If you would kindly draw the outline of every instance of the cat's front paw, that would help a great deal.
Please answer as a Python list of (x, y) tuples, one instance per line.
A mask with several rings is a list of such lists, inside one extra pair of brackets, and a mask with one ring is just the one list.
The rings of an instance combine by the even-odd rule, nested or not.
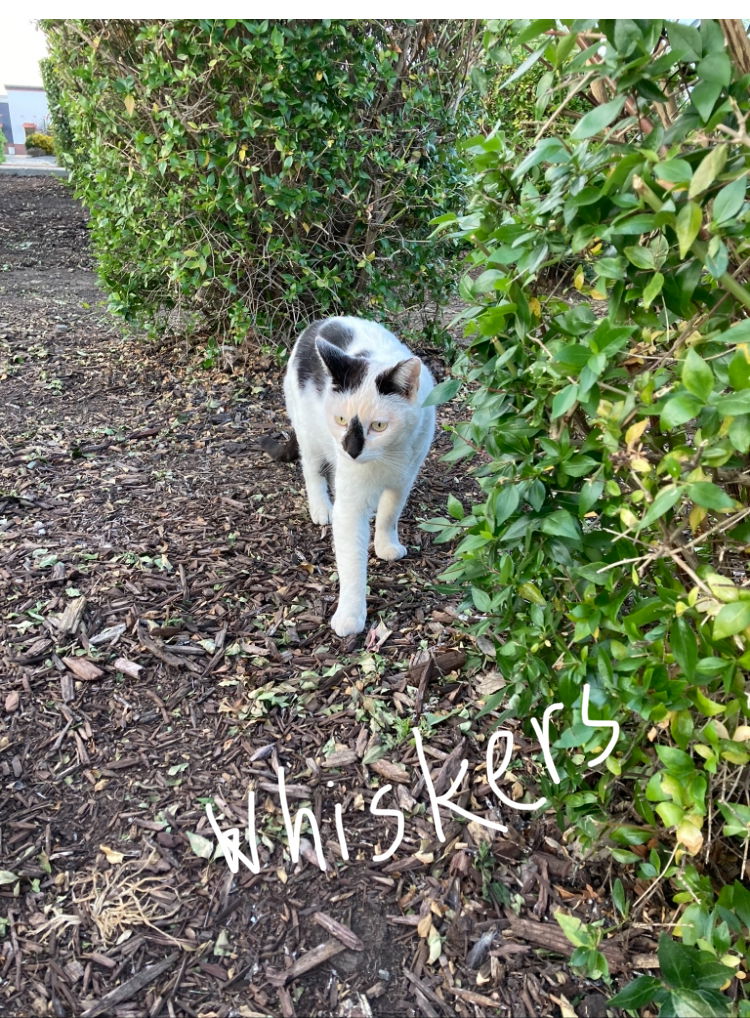
[(366, 614), (365, 608), (358, 612), (354, 612), (350, 610), (339, 606), (336, 611), (331, 620), (331, 627), (336, 634), (340, 637), (345, 637), (362, 632), (365, 626)]
[(331, 518), (332, 507), (331, 503), (317, 502), (309, 504), (309, 509), (312, 522), (317, 525), (324, 526), (330, 524)]
[(386, 561), (394, 561), (402, 558), (407, 555), (407, 548), (398, 541), (386, 540), (379, 541), (376, 536), (375, 543), (375, 552), (377, 557)]

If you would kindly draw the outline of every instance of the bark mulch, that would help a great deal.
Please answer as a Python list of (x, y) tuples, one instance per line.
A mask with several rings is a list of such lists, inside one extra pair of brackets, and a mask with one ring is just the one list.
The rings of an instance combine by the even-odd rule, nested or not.
[[(309, 523), (297, 469), (272, 463), (257, 449), (261, 435), (285, 426), (278, 365), (263, 353), (232, 351), (210, 370), (182, 338), (155, 344), (115, 332), (93, 277), (84, 215), (61, 182), (35, 178), (0, 179), (0, 415), (0, 782), (0, 997), (4, 1016), (363, 1016), (604, 1015), (603, 989), (571, 974), (563, 962), (572, 950), (552, 917), (559, 907), (585, 920), (611, 916), (604, 864), (577, 865), (551, 818), (500, 810), (488, 783), (484, 755), (493, 715), (473, 722), (482, 698), (501, 681), (456, 624), (456, 607), (432, 586), (450, 554), (416, 526), (419, 519), (442, 514), (448, 493), (471, 498), (471, 482), (439, 462), (450, 441), (441, 434), (414, 492), (404, 528), (411, 555), (400, 563), (370, 565), (372, 629), (362, 638), (340, 642), (326, 625), (336, 603), (330, 536)], [(239, 848), (252, 862), (245, 827), (255, 824), (259, 872), (217, 856), (207, 805), (221, 830), (240, 829)], [(507, 824), (504, 835), (442, 809), (443, 842), (436, 837), (428, 783), (476, 816)], [(313, 826), (302, 823), (297, 861), (289, 853), (281, 787), (292, 819), (303, 806), (320, 826), (320, 869)], [(612, 970), (623, 976), (652, 941), (606, 942)], [(420, 726), (424, 759), (421, 764), (410, 729)], [(535, 748), (520, 739), (518, 771)], [(403, 841), (384, 861), (397, 832), (404, 817)], [(464, 756), (469, 773), (455, 785)]]

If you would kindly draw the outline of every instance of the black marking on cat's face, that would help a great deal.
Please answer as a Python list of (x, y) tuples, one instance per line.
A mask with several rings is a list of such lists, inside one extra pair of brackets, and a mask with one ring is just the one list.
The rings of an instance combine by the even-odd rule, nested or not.
[(413, 357), (397, 363), (394, 367), (387, 369), (376, 376), (375, 381), (376, 388), (381, 395), (397, 395), (409, 400), (413, 400), (419, 385), (421, 363), (418, 358)]
[(358, 416), (355, 415), (349, 423), (347, 431), (342, 443), (344, 448), (352, 458), (356, 459), (361, 453), (365, 443), (365, 437), (363, 428)]
[(315, 341), (320, 336), (324, 337), (329, 344), (342, 350), (347, 348), (353, 339), (353, 331), (342, 323), (327, 319), (314, 322), (304, 330), (299, 339), (297, 345), (296, 367), (299, 387), (303, 388), (311, 380), (319, 393), (324, 390), (326, 374), (325, 367), (316, 349)]
[(356, 390), (361, 384), (366, 374), (368, 361), (359, 357), (352, 357), (324, 339), (319, 337), (316, 341), (316, 347), (331, 377), (333, 390), (337, 392), (348, 392)]

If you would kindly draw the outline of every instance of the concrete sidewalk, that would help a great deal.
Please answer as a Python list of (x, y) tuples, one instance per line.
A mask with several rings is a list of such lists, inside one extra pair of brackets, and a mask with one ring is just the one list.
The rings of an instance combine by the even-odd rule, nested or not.
[(44, 156), (34, 157), (26, 155), (6, 155), (4, 162), (0, 164), (0, 176), (55, 176), (68, 177), (68, 171), (58, 165), (54, 156)]

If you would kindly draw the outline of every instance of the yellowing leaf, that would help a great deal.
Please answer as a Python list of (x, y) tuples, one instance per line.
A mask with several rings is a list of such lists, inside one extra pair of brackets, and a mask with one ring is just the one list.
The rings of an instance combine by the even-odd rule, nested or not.
[(688, 516), (690, 528), (692, 533), (695, 533), (707, 515), (707, 510), (700, 506), (695, 505)]
[(239, 149), (238, 157), (241, 162), (244, 162), (247, 152), (246, 146), (245, 148), (244, 146)]
[(536, 297), (532, 297), (528, 302), (530, 310), (535, 317), (540, 318), (541, 316), (541, 306), (540, 302)]
[(124, 104), (128, 115), (132, 116), (135, 108), (135, 97), (131, 94), (129, 94), (124, 97)]
[(125, 857), (124, 854), (111, 848), (104, 844), (100, 844), (99, 849), (105, 856), (108, 862), (112, 865), (116, 865), (122, 863)]
[(650, 423), (649, 417), (645, 417), (628, 428), (625, 434), (625, 441), (628, 449), (632, 448), (640, 439), (643, 433)]
[(678, 843), (683, 845), (691, 855), (695, 855), (701, 850), (704, 840), (702, 832), (688, 820), (684, 820), (677, 828), (676, 833), (676, 839)]
[(579, 267), (574, 276), (574, 281), (573, 279), (574, 286), (578, 291), (582, 290), (584, 283), (584, 275), (583, 268)]

